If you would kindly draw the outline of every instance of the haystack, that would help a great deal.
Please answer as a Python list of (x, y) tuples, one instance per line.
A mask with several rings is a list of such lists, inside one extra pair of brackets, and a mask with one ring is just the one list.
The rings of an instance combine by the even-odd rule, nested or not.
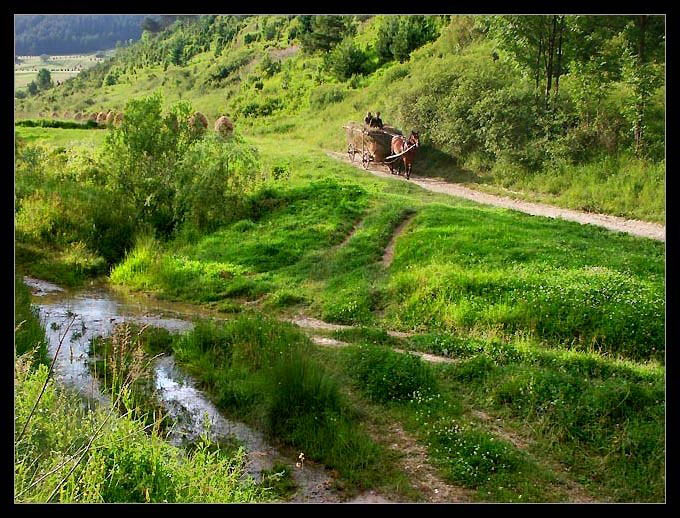
[(98, 124), (102, 124), (102, 125), (106, 123), (106, 119), (107, 113), (102, 111), (97, 114), (96, 121)]
[(83, 114), (80, 112), (76, 112), (74, 115), (74, 119), (77, 120), (81, 120), (83, 118)]
[(111, 111), (109, 111), (105, 119), (106, 125), (112, 125), (114, 121), (115, 117), (115, 112)]
[(200, 112), (196, 112), (191, 116), (190, 116), (188, 121), (190, 127), (194, 130), (202, 132), (206, 130), (208, 126), (208, 121), (206, 116)]
[(232, 122), (229, 118), (225, 116), (220, 116), (222, 117), (218, 118), (215, 124), (215, 131), (221, 136), (225, 138), (229, 136), (233, 133), (234, 126)]
[(117, 127), (118, 126), (123, 123), (124, 115), (122, 112), (117, 112), (114, 118), (114, 123)]

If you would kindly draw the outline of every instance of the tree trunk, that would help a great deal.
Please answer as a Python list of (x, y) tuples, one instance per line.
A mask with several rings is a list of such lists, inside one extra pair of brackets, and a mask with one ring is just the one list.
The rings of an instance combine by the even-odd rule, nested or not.
[(557, 67), (555, 83), (555, 96), (557, 96), (559, 92), (559, 79), (561, 74), (562, 52), (563, 35), (565, 24), (565, 16), (561, 16), (561, 21), (559, 33), (559, 38), (557, 58)]
[(539, 43), (537, 57), (536, 70), (535, 74), (536, 90), (538, 90), (540, 85), (541, 58), (544, 51), (543, 44), (544, 43), (543, 38), (543, 34), (542, 29), (539, 35)]
[(554, 51), (555, 41), (556, 25), (557, 17), (553, 15), (553, 20), (552, 29), (550, 35), (549, 45), (548, 52), (548, 61), (546, 73), (546, 78), (547, 80), (545, 94), (546, 107), (547, 107), (549, 99), (550, 92), (552, 84)]
[[(634, 131), (635, 147), (635, 151), (638, 155), (641, 153), (643, 145), (643, 130), (644, 102), (638, 102), (636, 106), (636, 118)], [(641, 69), (644, 65), (645, 57), (645, 34), (648, 17), (644, 15), (637, 17), (636, 22), (638, 26), (639, 33), (638, 38), (638, 65)]]

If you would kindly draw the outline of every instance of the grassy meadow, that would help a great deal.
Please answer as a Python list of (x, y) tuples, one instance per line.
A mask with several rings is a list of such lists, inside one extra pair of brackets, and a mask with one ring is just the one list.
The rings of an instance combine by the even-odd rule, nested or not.
[[(445, 120), (424, 84), (454, 92), (440, 103), (460, 118), (485, 116), (490, 104), (521, 106), (524, 93), (511, 84), (521, 79), (505, 61), (492, 59), (493, 42), (453, 22), (403, 61), (383, 64), (369, 53), (372, 70), (343, 81), (332, 80), (320, 56), (303, 52), (290, 31), (296, 22), (276, 16), (277, 35), (265, 39), (269, 17), (216, 23), (236, 31), (227, 39), (201, 40), (214, 29), (179, 26), (143, 40), (67, 83), (65, 90), (21, 100), (17, 119), (38, 119), (38, 112), (121, 110), (126, 119), (105, 129), (15, 126), (16, 272), (76, 288), (101, 277), (118, 290), (198, 305), (226, 321), (197, 321), (193, 330), (176, 336), (153, 328), (145, 331), (117, 372), (105, 360), (95, 366), (112, 396), (127, 394), (111, 416), (75, 412), (73, 399), (50, 382), (31, 434), (22, 439), (15, 468), (17, 501), (44, 501), (66, 472), (60, 466), (104, 421), (92, 452), (54, 498), (65, 501), (283, 501), (294, 490), (289, 476), (261, 485), (240, 478), (242, 455), (236, 447), (217, 454), (209, 443), (188, 451), (165, 444), (143, 376), (136, 384), (120, 384), (139, 358), (170, 352), (224, 413), (263, 431), (269, 439), (328, 468), (347, 498), (371, 489), (396, 501), (429, 501), (426, 485), (446, 484), (472, 502), (663, 502), (665, 498), (665, 244), (559, 219), (542, 218), (427, 191), (411, 183), (380, 178), (326, 155), (346, 148), (341, 124), (381, 107), (384, 120), (408, 129), (438, 116), (442, 127), (427, 126), (414, 174), (434, 176), (486, 190), (564, 206), (664, 223), (665, 161), (657, 155), (637, 156), (623, 144), (610, 153), (599, 147), (583, 160), (568, 157), (570, 132), (534, 168), (527, 165), (538, 140), (523, 141), (511, 155), (494, 148), (507, 137), (501, 120), (476, 151), (457, 147), (464, 129)], [(44, 337), (25, 286), (17, 278), (17, 330), (16, 423), (23, 422), (46, 376), (44, 347), (26, 356)], [(181, 63), (154, 62), (180, 35), (196, 44)], [(366, 50), (373, 46), (380, 16), (359, 20), (354, 42)], [(622, 80), (611, 89), (599, 113), (612, 115), (629, 92)], [(286, 321), (302, 315), (349, 327), (306, 331)], [(235, 131), (223, 137), (212, 130), (215, 119), (225, 114), (234, 120)], [(560, 93), (577, 100), (577, 77), (565, 75)], [(187, 122), (196, 109), (208, 117), (207, 133)], [(103, 338), (92, 345), (106, 359), (116, 343)], [(650, 109), (663, 112), (662, 85), (653, 94)], [(495, 101), (465, 97), (476, 95), (481, 92), (503, 91)], [(335, 348), (317, 345), (318, 337), (344, 342)], [(413, 468), (416, 456), (433, 479)], [(402, 108), (404, 99), (419, 99), (416, 108)], [(428, 362), (420, 354), (433, 354), (447, 361)], [(204, 491), (201, 477), (210, 477), (212, 489)], [(650, 141), (659, 130), (651, 119)], [(279, 69), (264, 56), (278, 56)]]

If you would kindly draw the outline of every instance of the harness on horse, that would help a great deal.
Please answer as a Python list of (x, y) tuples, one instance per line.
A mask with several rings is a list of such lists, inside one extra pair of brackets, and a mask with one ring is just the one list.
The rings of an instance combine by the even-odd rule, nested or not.
[(396, 155), (390, 155), (383, 160), (387, 163), (391, 163), (395, 161), (400, 157), (409, 151), (413, 148), (416, 147), (416, 144), (413, 144)]

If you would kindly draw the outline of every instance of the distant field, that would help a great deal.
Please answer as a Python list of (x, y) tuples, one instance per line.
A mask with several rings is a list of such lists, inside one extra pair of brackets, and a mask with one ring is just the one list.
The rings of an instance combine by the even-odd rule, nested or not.
[(29, 142), (45, 142), (57, 146), (90, 145), (96, 145), (101, 143), (105, 136), (106, 132), (102, 130), (72, 129), (28, 127), (15, 127), (15, 134), (16, 136)]
[[(48, 60), (44, 61), (38, 56), (18, 56), (21, 62), (14, 66), (15, 91), (18, 89), (25, 88), (32, 80), (36, 79), (38, 72), (41, 68), (45, 68), (49, 70), (53, 81), (63, 81), (75, 76), (83, 70), (91, 67), (105, 59), (96, 57), (94, 52), (89, 54), (57, 56), (49, 56)], [(108, 50), (103, 52), (108, 58), (116, 51), (112, 50)]]

